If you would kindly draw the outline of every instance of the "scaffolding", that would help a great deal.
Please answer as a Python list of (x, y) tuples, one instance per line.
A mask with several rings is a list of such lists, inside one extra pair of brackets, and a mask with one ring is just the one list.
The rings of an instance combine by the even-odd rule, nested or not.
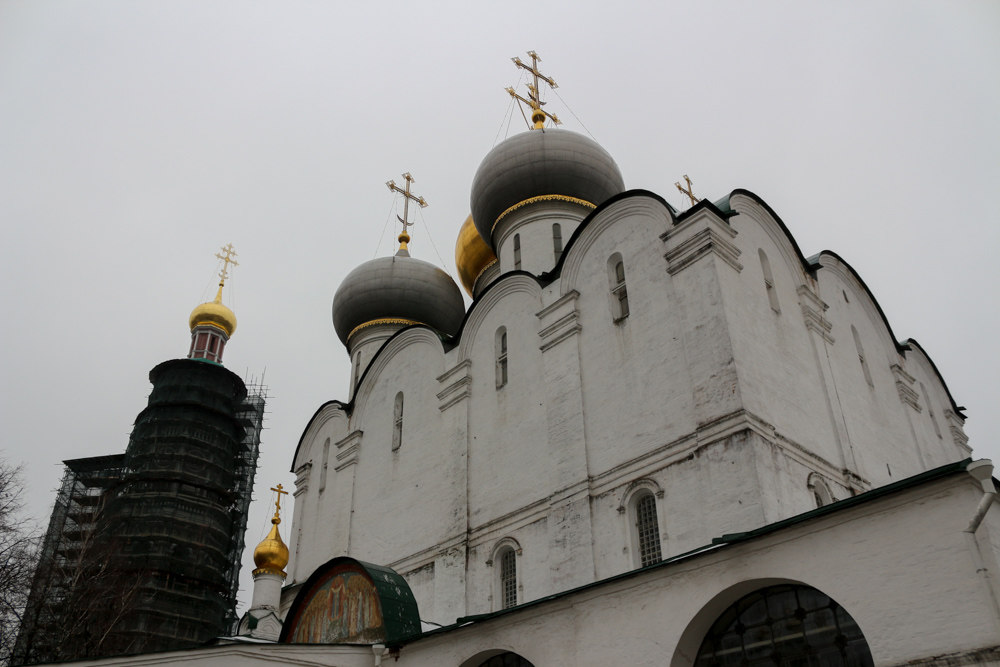
[[(153, 388), (146, 408), (138, 415), (125, 454), (67, 461), (41, 557), (50, 565), (39, 568), (29, 601), (29, 618), (18, 639), (17, 663), (29, 663), (194, 647), (227, 632), (236, 621), (235, 612), (248, 511), (260, 447), (267, 395), (263, 382), (245, 382), (221, 365), (183, 358), (162, 363), (149, 372)], [(82, 584), (87, 599), (104, 596), (103, 607), (88, 606), (84, 613), (90, 617), (75, 639), (64, 631), (80, 613)], [(95, 646), (94, 634), (109, 638)]]
[(78, 577), (86, 545), (91, 542), (103, 512), (123, 478), (124, 454), (118, 454), (68, 460), (64, 461), (64, 471), (46, 533), (12, 658), (12, 664), (46, 661), (55, 657), (58, 650), (53, 639), (61, 633), (66, 603), (71, 596), (73, 583)]

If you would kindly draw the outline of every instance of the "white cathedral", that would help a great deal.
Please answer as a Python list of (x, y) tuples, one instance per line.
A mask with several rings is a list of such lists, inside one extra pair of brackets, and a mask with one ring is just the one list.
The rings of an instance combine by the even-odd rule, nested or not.
[[(743, 189), (679, 212), (656, 193), (627, 189), (614, 159), (591, 138), (549, 125), (537, 97), (537, 77), (529, 101), (535, 128), (501, 142), (483, 159), (472, 184), (471, 211), (455, 247), (460, 278), (474, 301), (467, 310), (459, 288), (442, 269), (410, 256), (405, 223), (398, 253), (366, 262), (349, 274), (333, 298), (333, 323), (353, 363), (345, 399), (323, 403), (305, 427), (290, 466), (296, 476), (291, 527), (281, 539), (278, 523), (257, 550), (254, 599), (237, 636), (191, 651), (105, 659), (98, 664), (301, 665), (433, 667), (616, 665), (687, 667), (828, 667), (1000, 665), (1000, 522), (990, 461), (972, 461), (959, 408), (929, 356), (912, 338), (900, 343), (872, 293), (847, 262), (830, 250), (806, 258), (783, 221), (760, 197)], [(405, 201), (418, 201), (406, 180)]]

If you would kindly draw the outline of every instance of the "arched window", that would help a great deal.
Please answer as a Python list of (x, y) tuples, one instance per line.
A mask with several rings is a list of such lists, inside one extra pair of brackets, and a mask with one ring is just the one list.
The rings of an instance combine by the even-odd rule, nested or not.
[(799, 585), (778, 585), (764, 588), (743, 597), (721, 614), (708, 632), (699, 650), (695, 663), (699, 667), (744, 667), (748, 665), (821, 665), (825, 667), (872, 667), (874, 663), (868, 644), (857, 623), (840, 605), (817, 589)]
[(613, 299), (613, 305), (614, 321), (617, 323), (626, 319), (630, 313), (624, 263), (620, 253), (615, 253), (609, 260), (608, 264), (609, 272), (610, 288)]
[(763, 272), (766, 292), (770, 303), (771, 309), (776, 313), (780, 314), (780, 308), (774, 284), (773, 278), (769, 261), (763, 249), (759, 249), (759, 256)]
[(354, 362), (352, 389), (356, 386), (360, 376), (360, 372), (361, 354), (360, 349), (356, 354)]
[(514, 549), (510, 547), (506, 547), (499, 553), (500, 581), (500, 600), (502, 609), (506, 609), (517, 605), (517, 580), (516, 553)]
[(402, 392), (398, 392), (395, 398), (394, 407), (394, 419), (392, 445), (392, 451), (398, 450), (401, 445), (403, 422), (403, 407), (404, 401)]
[(521, 270), (521, 249), (520, 238), (519, 234), (515, 234), (513, 241), (514, 263), (514, 270)]
[(497, 331), (495, 337), (495, 354), (496, 376), (496, 386), (498, 389), (506, 385), (508, 380), (508, 349), (507, 332), (505, 327), (500, 327)]
[(851, 329), (856, 346), (857, 352), (861, 366), (862, 367), (865, 379), (869, 386), (874, 387), (874, 385), (867, 360), (864, 352), (859, 334), (856, 328), (852, 325)]
[(553, 237), (554, 259), (557, 264), (562, 254), (563, 248), (561, 226), (559, 223), (554, 223), (552, 227), (553, 233)]
[(661, 552), (661, 545), (655, 497), (650, 491), (644, 491), (636, 495), (633, 505), (633, 512), (635, 531), (635, 539), (640, 568), (657, 563), (662, 559)]
[(812, 491), (817, 508), (828, 505), (836, 501), (824, 480), (814, 473), (810, 477), (807, 486)]

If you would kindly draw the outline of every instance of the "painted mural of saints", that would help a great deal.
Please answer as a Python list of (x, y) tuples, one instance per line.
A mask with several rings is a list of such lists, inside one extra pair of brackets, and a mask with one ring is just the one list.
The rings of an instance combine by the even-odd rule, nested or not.
[(348, 644), (359, 643), (366, 644), (384, 640), (385, 634), (378, 595), (372, 583), (363, 575), (350, 572), (344, 572), (333, 577), (317, 589), (300, 615), (293, 641), (297, 643), (335, 643)]

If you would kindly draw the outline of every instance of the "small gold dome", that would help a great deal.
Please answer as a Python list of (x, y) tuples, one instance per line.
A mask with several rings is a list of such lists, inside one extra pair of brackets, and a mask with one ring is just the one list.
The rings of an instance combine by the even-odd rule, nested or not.
[(222, 330), (231, 337), (235, 331), (237, 323), (236, 317), (232, 310), (222, 304), (222, 286), (219, 291), (214, 301), (201, 304), (192, 311), (188, 321), (191, 330), (198, 326), (205, 325), (214, 326)]
[(274, 517), (272, 521), (272, 528), (268, 535), (256, 548), (253, 556), (255, 564), (259, 570), (270, 570), (277, 571), (282, 573), (289, 560), (289, 550), (282, 540), (278, 528), (281, 519)]
[(476, 279), (487, 266), (496, 260), (496, 256), (491, 248), (482, 238), (474, 225), (473, 219), (470, 214), (461, 227), (456, 244), (455, 255), (456, 266), (463, 286), (468, 294), (472, 296)]

